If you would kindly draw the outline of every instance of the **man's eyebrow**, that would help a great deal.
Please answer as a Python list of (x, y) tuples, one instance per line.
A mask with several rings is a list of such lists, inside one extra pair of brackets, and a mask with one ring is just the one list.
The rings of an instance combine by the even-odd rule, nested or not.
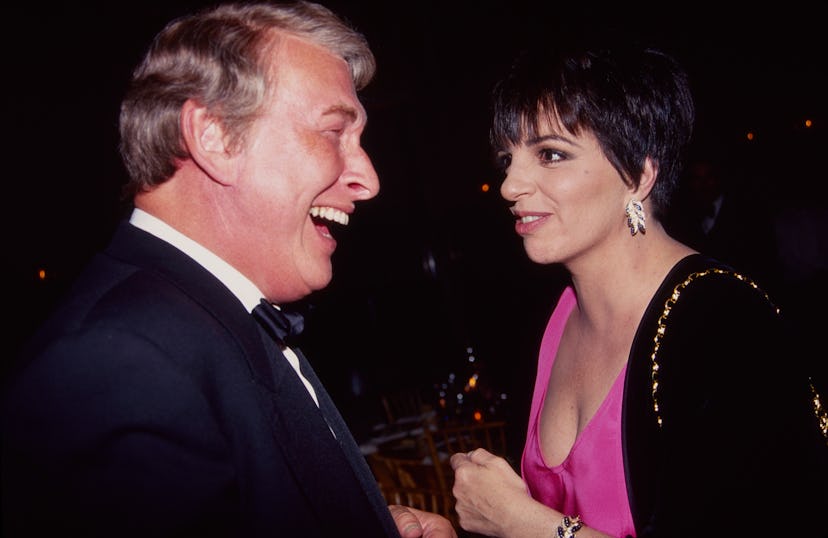
[(348, 117), (352, 122), (356, 121), (359, 115), (356, 110), (352, 107), (344, 105), (335, 105), (323, 111), (323, 116), (336, 115), (343, 115)]

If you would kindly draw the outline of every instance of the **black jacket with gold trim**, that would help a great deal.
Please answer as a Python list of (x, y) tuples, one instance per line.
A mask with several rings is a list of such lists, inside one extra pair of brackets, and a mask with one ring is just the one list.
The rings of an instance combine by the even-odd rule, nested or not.
[(818, 425), (804, 362), (792, 351), (789, 328), (770, 298), (751, 281), (717, 261), (697, 254), (682, 259), (671, 271), (649, 305), (636, 334), (625, 381), (622, 418), (624, 462), (629, 500), (638, 537), (756, 536), (792, 533), (798, 536), (828, 537), (828, 446)]

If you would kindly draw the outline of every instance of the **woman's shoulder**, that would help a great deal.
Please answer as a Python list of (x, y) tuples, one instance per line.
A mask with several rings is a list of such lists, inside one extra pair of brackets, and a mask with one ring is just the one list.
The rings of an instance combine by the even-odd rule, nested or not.
[(777, 315), (779, 311), (772, 298), (763, 288), (761, 284), (747, 274), (716, 259), (698, 254), (693, 254), (682, 259), (673, 267), (652, 299), (650, 308), (665, 316), (680, 303), (687, 309), (695, 311), (698, 309), (713, 317), (733, 315), (737, 313), (755, 312), (764, 315)]
[(648, 357), (683, 356), (692, 358), (691, 363), (700, 365), (707, 362), (731, 364), (735, 367), (752, 355), (759, 354), (763, 356), (773, 354), (780, 344), (784, 326), (777, 307), (761, 287), (749, 278), (736, 270), (711, 258), (693, 254), (677, 263), (652, 299), (641, 323), (636, 339), (637, 355)]

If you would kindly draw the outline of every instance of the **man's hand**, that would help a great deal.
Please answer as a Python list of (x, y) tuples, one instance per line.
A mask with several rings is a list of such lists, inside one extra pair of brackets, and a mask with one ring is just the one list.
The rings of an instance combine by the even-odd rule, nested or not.
[(446, 518), (438, 514), (424, 511), (400, 505), (390, 505), (389, 509), (400, 533), (403, 538), (457, 538), (457, 534), (450, 521)]

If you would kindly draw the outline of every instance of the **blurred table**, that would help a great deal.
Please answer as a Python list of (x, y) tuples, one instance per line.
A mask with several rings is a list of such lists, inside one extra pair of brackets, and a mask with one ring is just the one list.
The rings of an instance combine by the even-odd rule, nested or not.
[(435, 414), (433, 410), (422, 414), (402, 417), (389, 424), (379, 424), (374, 427), (372, 436), (360, 444), (360, 449), (363, 455), (368, 455), (379, 451), (394, 457), (411, 458), (424, 457), (428, 456), (427, 448), (423, 443), (424, 427), (429, 427), (433, 422)]
[(381, 432), (375, 436), (368, 439), (359, 445), (363, 455), (369, 455), (377, 452), (381, 452), (386, 455), (393, 455), (396, 457), (406, 457), (413, 458), (421, 454), (421, 441), (423, 434), (423, 425), (418, 425), (406, 430), (399, 430), (391, 432)]

